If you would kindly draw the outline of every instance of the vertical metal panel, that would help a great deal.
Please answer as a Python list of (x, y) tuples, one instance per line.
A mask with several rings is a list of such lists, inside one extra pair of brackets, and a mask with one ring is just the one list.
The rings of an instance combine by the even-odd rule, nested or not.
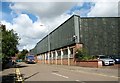
[(78, 43), (80, 42), (80, 38), (79, 35), (80, 37), (80, 33), (79, 29), (80, 31), (79, 24), (79, 18), (81, 17), (75, 16), (74, 19), (75, 32), (75, 38), (76, 36), (75, 42)]
[[(120, 17), (117, 21), (118, 25), (117, 23), (118, 27), (118, 50), (117, 48), (119, 56), (120, 54)], [(120, 1), (119, 4), (120, 6)], [(119, 10), (119, 12), (120, 12), (120, 11)]]

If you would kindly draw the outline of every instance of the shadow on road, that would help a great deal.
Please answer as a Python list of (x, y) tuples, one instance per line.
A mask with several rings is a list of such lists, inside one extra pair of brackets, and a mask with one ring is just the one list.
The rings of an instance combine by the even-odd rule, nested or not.
[(7, 64), (6, 65), (1, 67), (0, 72), (1, 70), (4, 71), (5, 69), (16, 68), (20, 68), (29, 67), (25, 65), (17, 64), (17, 63), (13, 65), (9, 63)]
[(16, 65), (15, 68), (22, 68), (27, 67), (29, 66), (21, 65)]
[(2, 71), (6, 69), (13, 68), (15, 66), (11, 63), (13, 62), (7, 62), (9, 63), (5, 63), (1, 65), (2, 67)]
[(14, 83), (14, 78), (15, 74), (14, 73), (10, 73), (12, 74), (4, 75), (2, 77), (2, 83)]
[(24, 78), (24, 81), (30, 78), (39, 73), (40, 72), (37, 72), (28, 77)]

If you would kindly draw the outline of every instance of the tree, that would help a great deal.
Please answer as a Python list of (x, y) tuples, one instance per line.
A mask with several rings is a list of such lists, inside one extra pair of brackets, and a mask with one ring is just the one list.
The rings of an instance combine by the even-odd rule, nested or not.
[(11, 30), (6, 30), (6, 26), (5, 25), (1, 25), (1, 28), (0, 26), (2, 33), (2, 54), (4, 58), (14, 56), (16, 55), (14, 54), (18, 52), (17, 46), (19, 43), (18, 42), (20, 38), (19, 38), (17, 33), (15, 33), (13, 29)]
[(26, 55), (28, 52), (28, 50), (27, 49), (23, 49), (19, 55), (18, 54), (18, 59), (24, 59)]

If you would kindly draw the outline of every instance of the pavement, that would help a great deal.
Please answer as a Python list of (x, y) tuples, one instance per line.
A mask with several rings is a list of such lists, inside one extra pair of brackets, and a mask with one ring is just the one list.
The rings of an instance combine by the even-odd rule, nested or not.
[(15, 72), (14, 74), (14, 68), (6, 68), (8, 69), (4, 69), (4, 70), (0, 72), (0, 77), (2, 81), (2, 83), (13, 83), (14, 81)]

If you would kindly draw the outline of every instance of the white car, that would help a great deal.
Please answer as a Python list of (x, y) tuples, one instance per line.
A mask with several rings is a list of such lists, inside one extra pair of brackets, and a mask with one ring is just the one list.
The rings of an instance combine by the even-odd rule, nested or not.
[(104, 55), (98, 55), (97, 58), (98, 59), (102, 61), (103, 65), (114, 65), (115, 63), (114, 59), (110, 59), (108, 56)]

